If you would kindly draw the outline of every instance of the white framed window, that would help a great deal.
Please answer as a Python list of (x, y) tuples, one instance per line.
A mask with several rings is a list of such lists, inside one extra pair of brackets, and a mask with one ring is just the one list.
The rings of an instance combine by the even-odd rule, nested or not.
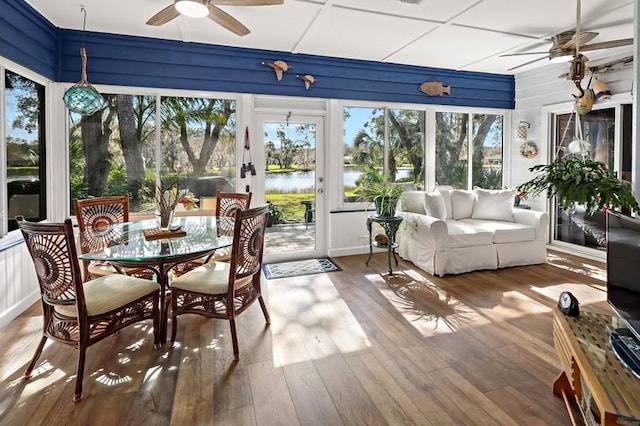
[(154, 207), (153, 192), (159, 180), (165, 187), (177, 181), (182, 188), (189, 188), (200, 200), (200, 207), (205, 210), (213, 208), (216, 190), (233, 191), (236, 185), (236, 140), (237, 136), (236, 115), (237, 100), (235, 95), (192, 93), (171, 90), (151, 91), (143, 89), (108, 87), (100, 90), (109, 105), (103, 110), (90, 116), (69, 113), (69, 182), (71, 199), (95, 196), (128, 194), (130, 198), (130, 211), (135, 212), (151, 211)]
[(404, 183), (416, 189), (430, 189), (438, 185), (449, 185), (463, 189), (470, 189), (476, 186), (491, 189), (503, 188), (509, 140), (505, 136), (505, 126), (511, 116), (509, 111), (495, 109), (422, 105), (398, 105), (349, 101), (338, 102), (342, 138), (340, 158), (335, 155), (332, 159), (341, 164), (341, 195), (337, 207), (346, 210), (361, 207), (362, 203), (354, 189), (363, 179), (386, 179), (393, 182)]
[(0, 195), (1, 199), (0, 206), (1, 215), (0, 236), (4, 235), (9, 231), (17, 229), (16, 216), (21, 215), (30, 220), (43, 220), (47, 218), (47, 165), (48, 125), (47, 120), (48, 80), (10, 61), (0, 58), (0, 165)]

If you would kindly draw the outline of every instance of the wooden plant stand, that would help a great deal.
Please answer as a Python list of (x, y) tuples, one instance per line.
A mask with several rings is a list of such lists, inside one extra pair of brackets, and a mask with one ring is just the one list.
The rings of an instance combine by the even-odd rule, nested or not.
[(585, 424), (616, 425), (616, 424), (633, 425), (640, 424), (640, 380), (622, 365), (609, 346), (609, 329), (623, 327), (618, 317), (590, 312), (581, 312), (578, 317), (567, 317), (554, 308), (553, 334), (555, 347), (564, 369), (553, 383), (553, 393), (563, 397), (573, 424), (577, 424), (571, 409), (571, 399), (575, 398)]

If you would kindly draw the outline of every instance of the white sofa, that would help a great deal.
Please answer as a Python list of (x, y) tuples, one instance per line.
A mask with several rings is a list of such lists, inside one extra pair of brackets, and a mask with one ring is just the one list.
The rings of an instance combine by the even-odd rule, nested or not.
[(400, 199), (397, 214), (405, 219), (398, 230), (396, 241), (399, 245), (397, 251), (400, 256), (433, 275), (457, 274), (478, 270), (544, 263), (546, 259), (546, 236), (549, 220), (548, 214), (544, 212), (513, 208), (514, 191), (476, 189), (472, 191), (441, 188), (431, 192), (419, 191), (405, 191)]

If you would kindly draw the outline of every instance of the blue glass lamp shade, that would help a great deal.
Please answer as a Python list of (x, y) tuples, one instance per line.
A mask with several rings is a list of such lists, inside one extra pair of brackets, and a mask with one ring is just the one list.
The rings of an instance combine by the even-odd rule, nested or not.
[(90, 115), (106, 107), (107, 103), (98, 91), (87, 81), (86, 68), (86, 64), (87, 58), (85, 49), (81, 47), (82, 69), (82, 77), (81, 81), (77, 83), (66, 91), (63, 96), (63, 101), (70, 111), (84, 115)]

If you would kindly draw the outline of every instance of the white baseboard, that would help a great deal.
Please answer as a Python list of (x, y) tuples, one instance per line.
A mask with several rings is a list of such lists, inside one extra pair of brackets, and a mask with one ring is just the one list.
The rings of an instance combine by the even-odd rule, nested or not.
[(8, 309), (0, 314), (0, 329), (4, 327), (10, 323), (14, 319), (34, 304), (40, 297), (39, 290), (31, 293), (17, 303), (12, 306)]
[(356, 246), (358, 247), (354, 247), (335, 249), (330, 249), (327, 254), (331, 257), (335, 257), (348, 256), (353, 255), (368, 254), (368, 247)]

